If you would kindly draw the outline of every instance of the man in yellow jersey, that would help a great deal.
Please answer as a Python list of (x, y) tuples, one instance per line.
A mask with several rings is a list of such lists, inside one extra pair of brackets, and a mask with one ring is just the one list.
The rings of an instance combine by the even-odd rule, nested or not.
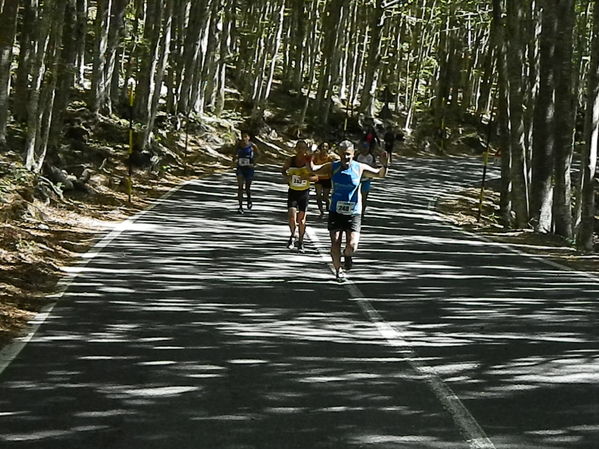
[(303, 240), (306, 228), (306, 213), (308, 204), (310, 187), (311, 182), (317, 181), (318, 177), (312, 174), (308, 166), (308, 162), (311, 157), (307, 144), (304, 140), (300, 140), (296, 143), (295, 150), (295, 155), (289, 158), (284, 164), (281, 172), (286, 179), (289, 185), (287, 207), (288, 205), (288, 220), (290, 231), (290, 236), (287, 243), (287, 248), (292, 249), (294, 245), (296, 227), (298, 230), (298, 237), (297, 241), (298, 251), (302, 254), (305, 250)]

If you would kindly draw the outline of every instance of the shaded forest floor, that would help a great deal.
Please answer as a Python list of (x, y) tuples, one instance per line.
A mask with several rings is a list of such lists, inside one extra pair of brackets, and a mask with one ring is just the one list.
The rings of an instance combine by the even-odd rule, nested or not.
[[(126, 188), (127, 168), (127, 124), (114, 118), (105, 118), (95, 124), (84, 142), (69, 142), (68, 154), (75, 153), (76, 161), (66, 161), (64, 156), (56, 155), (61, 167), (67, 167), (74, 174), (89, 167), (93, 174), (83, 189), (61, 192), (60, 185), (50, 188), (46, 178), (36, 178), (23, 167), (20, 155), (13, 151), (0, 151), (0, 348), (25, 331), (28, 321), (50, 301), (49, 295), (58, 292), (58, 281), (67, 275), (64, 268), (76, 264), (82, 255), (102, 236), (121, 221), (148, 207), (154, 200), (185, 180), (232, 169), (233, 142), (238, 129), (248, 129), (238, 110), (218, 120), (207, 117), (190, 123), (188, 138), (182, 130), (161, 131), (157, 136), (158, 143), (151, 154), (137, 162), (138, 166), (132, 177), (133, 185), (131, 202)], [(477, 221), (479, 188), (472, 187), (458, 192), (438, 204), (438, 210), (456, 225), (490, 239), (511, 244), (523, 252), (540, 255), (570, 268), (599, 274), (599, 258), (595, 255), (580, 255), (562, 241), (553, 237), (536, 235), (529, 232), (504, 232), (498, 224), (496, 216), (498, 197), (496, 192), (489, 190), (485, 198), (480, 221)], [(263, 154), (262, 162), (281, 163), (292, 151), (291, 119), (283, 110), (275, 111), (269, 123), (274, 129), (263, 129), (258, 144)], [(425, 155), (421, 141), (409, 139), (398, 148), (399, 155), (415, 157)], [(456, 144), (445, 156), (472, 154), (472, 150)], [(20, 148), (19, 129), (13, 129), (9, 147)], [(335, 136), (321, 134), (314, 139), (331, 139)]]

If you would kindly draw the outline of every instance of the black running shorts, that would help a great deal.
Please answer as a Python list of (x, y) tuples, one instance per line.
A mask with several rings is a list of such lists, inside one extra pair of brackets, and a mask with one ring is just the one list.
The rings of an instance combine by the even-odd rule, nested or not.
[(329, 211), (328, 218), (328, 231), (345, 231), (360, 232), (361, 226), (361, 215), (357, 214), (353, 215), (344, 215), (333, 211)]
[(320, 185), (324, 188), (328, 188), (329, 190), (332, 186), (332, 183), (330, 178), (319, 178), (317, 182), (314, 184)]
[(304, 212), (307, 210), (308, 203), (310, 190), (308, 189), (299, 191), (299, 190), (288, 189), (288, 199), (287, 204), (288, 208), (295, 208), (299, 211)]

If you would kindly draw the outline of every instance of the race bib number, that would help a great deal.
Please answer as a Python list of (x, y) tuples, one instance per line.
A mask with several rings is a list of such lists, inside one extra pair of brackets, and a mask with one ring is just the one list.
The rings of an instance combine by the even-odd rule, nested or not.
[(239, 158), (238, 161), (238, 165), (241, 167), (249, 166), (250, 164), (250, 158)]
[(356, 204), (355, 202), (338, 201), (336, 205), (336, 211), (338, 214), (347, 215), (351, 215), (353, 211)]
[(305, 187), (308, 185), (308, 181), (297, 175), (292, 175), (291, 180), (291, 186), (294, 187), (299, 187), (297, 188)]

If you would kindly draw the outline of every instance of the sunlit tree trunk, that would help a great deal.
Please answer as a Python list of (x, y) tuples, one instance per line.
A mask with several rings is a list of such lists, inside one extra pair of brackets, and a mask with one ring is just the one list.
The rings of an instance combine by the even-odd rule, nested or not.
[(27, 128), (25, 144), (25, 165), (27, 169), (32, 170), (36, 169), (36, 143), (39, 147), (39, 137), (40, 125), (43, 115), (43, 110), (40, 106), (40, 96), (47, 63), (46, 58), (46, 53), (51, 30), (52, 20), (52, 7), (49, 3), (45, 3), (40, 17), (35, 23), (35, 50), (32, 55), (31, 74), (31, 84), (27, 104)]
[(587, 89), (588, 91), (587, 100), (585, 142), (582, 158), (582, 164), (583, 170), (582, 174), (581, 205), (581, 221), (576, 238), (576, 245), (578, 249), (589, 252), (594, 250), (595, 197), (594, 179), (596, 174), (597, 154), (597, 147), (599, 143), (599, 4), (595, 1), (593, 13), (593, 30), (591, 59), (589, 68)]
[(174, 3), (175, 0), (166, 0), (162, 14), (163, 18), (161, 26), (156, 31), (160, 36), (154, 57), (157, 59), (156, 65), (152, 74), (152, 89), (149, 93), (150, 97), (147, 125), (145, 129), (143, 144), (144, 149), (149, 145), (154, 124), (157, 115), (159, 102), (161, 95), (161, 90), (163, 83), (165, 71), (170, 49), (170, 44)]

